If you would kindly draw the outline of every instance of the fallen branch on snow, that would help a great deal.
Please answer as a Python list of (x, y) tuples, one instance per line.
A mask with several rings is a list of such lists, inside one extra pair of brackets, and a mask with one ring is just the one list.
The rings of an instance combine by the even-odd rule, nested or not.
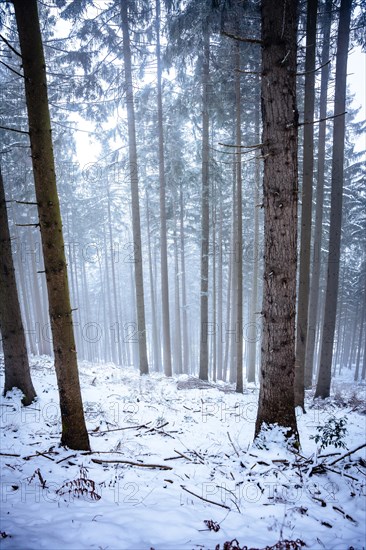
[(92, 457), (91, 461), (98, 464), (111, 463), (118, 463), (141, 467), (150, 468), (156, 468), (164, 470), (172, 470), (173, 468), (169, 466), (164, 465), (154, 464), (139, 463), (131, 461), (123, 460), (107, 460), (93, 459)]
[(231, 510), (229, 506), (207, 499), (193, 492), (188, 489), (183, 485), (180, 486), (180, 487), (187, 492), (192, 495), (206, 502), (219, 506), (228, 510)]
[(340, 457), (330, 463), (329, 465), (332, 466), (338, 462), (349, 456), (354, 453), (363, 448), (366, 447), (366, 443), (365, 443), (346, 453)]

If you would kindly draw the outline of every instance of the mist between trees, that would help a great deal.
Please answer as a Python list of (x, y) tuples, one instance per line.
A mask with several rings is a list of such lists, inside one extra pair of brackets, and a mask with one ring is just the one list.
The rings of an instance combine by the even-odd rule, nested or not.
[(347, 59), (349, 46), (364, 47), (363, 8), (348, 0), (337, 1), (336, 10), (329, 0), (290, 3), (252, 2), (112, 2), (108, 6), (58, 0), (50, 4), (15, 0), (2, 9), (2, 51), (8, 60), (0, 66), (2, 117), (1, 127), (2, 205), (4, 267), (1, 280), (2, 296), (1, 324), (6, 370), (5, 392), (15, 385), (28, 392), (27, 404), (34, 398), (26, 354), (53, 354), (62, 397), (60, 410), (71, 412), (80, 433), (70, 436), (71, 418), (65, 419), (63, 443), (88, 449), (76, 359), (136, 366), (141, 374), (162, 371), (166, 376), (185, 375), (233, 384), (240, 394), (247, 384), (260, 384), (257, 436), (263, 423), (284, 423), (296, 435), (296, 405), (304, 409), (305, 390), (316, 384), (316, 397), (329, 397), (332, 374), (351, 367), (355, 380), (365, 379), (365, 270), (364, 165), (353, 144), (364, 129), (347, 86)]

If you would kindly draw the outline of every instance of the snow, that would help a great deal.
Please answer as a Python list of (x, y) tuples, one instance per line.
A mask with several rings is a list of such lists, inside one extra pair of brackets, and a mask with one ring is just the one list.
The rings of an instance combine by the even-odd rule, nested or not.
[[(297, 414), (302, 447), (299, 455), (288, 449), (283, 438), (283, 430), (277, 427), (263, 435), (261, 447), (252, 445), (259, 388), (249, 385), (244, 394), (238, 396), (228, 384), (201, 384), (185, 376), (170, 379), (155, 373), (141, 378), (133, 368), (120, 368), (112, 364), (94, 365), (83, 361), (80, 365), (80, 376), (87, 423), (93, 454), (87, 454), (60, 447), (60, 423), (55, 376), (51, 360), (45, 356), (32, 359), (32, 375), (39, 399), (27, 409), (20, 406), (20, 392), (15, 390), (0, 400), (2, 434), (1, 452), (21, 456), (0, 456), (2, 480), (0, 544), (3, 549), (38, 549), (179, 550), (200, 548), (214, 550), (216, 546), (237, 538), (241, 547), (264, 548), (280, 541), (303, 541), (309, 549), (365, 549), (366, 514), (365, 489), (366, 474), (365, 447), (330, 467), (330, 462), (365, 442), (366, 424), (365, 386), (351, 384), (351, 372), (346, 369), (333, 385), (333, 397), (323, 402), (314, 402), (310, 394), (307, 399), (307, 414)], [(311, 437), (317, 434), (316, 426), (324, 424), (332, 414), (337, 418), (347, 417), (346, 449), (328, 447), (322, 451)], [(150, 468), (111, 462), (99, 463), (93, 461), (126, 461), (164, 466), (172, 469)], [(205, 520), (216, 522), (220, 528), (217, 532), (208, 529)], [(326, 461), (330, 469), (321, 469), (322, 461)], [(340, 453), (325, 459), (321, 455)], [(3, 387), (3, 371), (0, 382)]]

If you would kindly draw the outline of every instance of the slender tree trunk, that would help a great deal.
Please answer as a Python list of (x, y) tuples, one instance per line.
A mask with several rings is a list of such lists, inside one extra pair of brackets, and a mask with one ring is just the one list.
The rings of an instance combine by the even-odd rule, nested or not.
[(163, 333), (163, 355), (164, 371), (167, 376), (172, 376), (171, 346), (170, 329), (169, 294), (167, 247), (166, 205), (166, 193), (164, 153), (163, 111), (162, 102), (162, 69), (160, 39), (160, 0), (156, 0), (156, 46), (157, 68), (157, 93), (158, 115), (158, 131), (159, 153), (159, 174), (160, 196), (160, 245), (161, 267), (161, 282)]
[[(29, 354), (37, 354), (36, 329), (34, 325), (34, 319), (32, 319), (30, 299), (29, 298), (30, 294), (27, 290), (27, 280), (24, 271), (24, 262), (22, 245), (17, 253), (16, 253), (13, 260), (14, 264), (18, 266), (19, 281), (18, 289), (19, 299), (22, 315), (22, 319), (24, 319), (24, 325), (27, 347)], [(19, 229), (16, 224), (16, 219), (14, 214), (13, 217), (15, 238), (18, 244), (20, 241)]]
[(37, 254), (37, 244), (34, 239), (32, 230), (29, 233), (29, 240), (32, 259), (32, 271), (33, 275), (31, 283), (34, 290), (35, 307), (37, 312), (37, 318), (39, 323), (40, 329), (38, 348), (41, 355), (51, 355), (52, 353), (49, 339), (47, 336), (46, 326), (48, 322), (47, 305), (43, 301), (42, 279), (45, 275), (42, 273), (38, 273), (38, 271), (44, 271), (43, 261), (41, 259), (41, 253)]
[(182, 345), (180, 299), (180, 287), (179, 280), (180, 276), (179, 267), (178, 238), (177, 231), (176, 210), (174, 204), (174, 233), (173, 237), (174, 243), (174, 266), (175, 282), (174, 286), (175, 306), (174, 334), (175, 346), (175, 351), (174, 355), (175, 363), (175, 372), (180, 375), (183, 371), (182, 366)]
[(303, 150), (302, 206), (301, 211), (301, 236), (299, 272), (298, 307), (297, 317), (296, 348), (295, 391), (295, 406), (300, 406), (304, 411), (304, 383), (306, 343), (308, 331), (308, 315), (309, 293), (312, 208), (313, 169), (314, 161), (314, 130), (315, 78), (316, 36), (317, 24), (317, 14), (318, 0), (307, 0), (307, 7), (305, 74), (304, 136)]
[(148, 244), (149, 266), (150, 291), (151, 297), (152, 325), (153, 352), (154, 362), (154, 369), (159, 372), (161, 364), (160, 345), (160, 341), (158, 333), (158, 329), (156, 313), (156, 303), (154, 283), (154, 279), (152, 261), (151, 245), (150, 222), (150, 217), (148, 195), (146, 191), (146, 210), (147, 230)]
[[(360, 321), (360, 327), (358, 347), (357, 351), (356, 366), (354, 377), (354, 381), (358, 381), (359, 377), (359, 373), (361, 361), (361, 354), (362, 348), (364, 341), (363, 336), (365, 320), (366, 310), (366, 290), (364, 286), (363, 294), (364, 294), (363, 298), (361, 318)], [(365, 350), (364, 353), (365, 355)]]
[(115, 365), (117, 361), (116, 356), (116, 347), (115, 347), (117, 336), (115, 328), (115, 323), (111, 324), (112, 312), (110, 274), (109, 263), (108, 258), (107, 235), (107, 229), (105, 224), (103, 227), (103, 240), (105, 260), (105, 286), (106, 292), (103, 297), (104, 303), (108, 304), (107, 305), (106, 310), (106, 322), (105, 326), (106, 346), (106, 361), (111, 361), (115, 363)]
[(182, 304), (183, 314), (182, 318), (183, 326), (183, 372), (188, 374), (190, 369), (190, 354), (188, 332), (187, 298), (186, 285), (185, 253), (184, 219), (183, 183), (181, 179), (180, 184), (180, 247), (181, 265), (182, 297)]
[(355, 353), (355, 344), (356, 340), (357, 324), (359, 308), (359, 301), (356, 302), (356, 307), (352, 325), (352, 335), (350, 347), (350, 352), (348, 361), (347, 365), (349, 370), (353, 369), (352, 368)]
[[(257, 335), (259, 331), (257, 330), (258, 316), (258, 290), (259, 246), (259, 215), (258, 211), (259, 199), (260, 171), (259, 159), (255, 159), (255, 174), (254, 197), (254, 230), (253, 253), (253, 268), (252, 291), (250, 302), (249, 320), (250, 326), (248, 348), (248, 363), (247, 378), (248, 382), (255, 383), (256, 379), (257, 347)], [(260, 143), (260, 125), (259, 104), (255, 105), (255, 125), (256, 129), (257, 143)]]
[(223, 264), (222, 260), (223, 254), (223, 203), (221, 186), (220, 185), (219, 194), (219, 212), (218, 251), (218, 267), (217, 300), (217, 325), (219, 329), (217, 339), (217, 380), (223, 380), (223, 344), (222, 340), (223, 318)]
[(89, 440), (84, 417), (77, 363), (68, 281), (61, 216), (57, 191), (48, 100), (45, 62), (36, 1), (14, 0), (15, 13), (18, 29), (24, 76), (33, 169), (47, 285), (57, 380), (59, 389), (62, 424), (61, 443), (73, 449), (90, 450)]
[(336, 372), (336, 367), (339, 361), (339, 356), (342, 345), (342, 328), (344, 325), (344, 307), (345, 293), (344, 284), (346, 276), (346, 268), (344, 268), (342, 277), (342, 281), (340, 285), (340, 294), (338, 310), (338, 315), (336, 320), (335, 343), (335, 351), (332, 362), (333, 366), (333, 377)]
[(201, 274), (200, 319), (200, 344), (199, 377), (202, 380), (208, 380), (208, 364), (209, 360), (208, 353), (208, 288), (209, 266), (209, 113), (208, 109), (209, 97), (209, 74), (210, 40), (207, 19), (203, 27), (203, 48), (202, 71), (202, 193), (201, 216)]
[(135, 124), (134, 97), (132, 76), (131, 52), (128, 19), (128, 4), (125, 0), (121, 0), (121, 10), (123, 41), (123, 47), (125, 78), (126, 99), (128, 126), (129, 160), (130, 168), (133, 238), (134, 242), (134, 257), (135, 261), (134, 266), (137, 317), (139, 352), (139, 367), (141, 375), (148, 374), (148, 364), (146, 338), (144, 291), (141, 232), (140, 217), (139, 194), (137, 153)]
[[(212, 259), (212, 324), (213, 328), (212, 335), (212, 378), (215, 383), (217, 379), (217, 314), (217, 298), (216, 269), (216, 205), (213, 200), (212, 209), (212, 240), (213, 244)], [(215, 197), (215, 193), (213, 188), (212, 193), (213, 197)]]
[[(232, 270), (232, 266), (233, 264), (231, 256), (230, 257), (228, 264), (227, 294), (226, 297), (226, 313), (225, 332), (222, 328), (221, 333), (221, 341), (225, 344), (225, 348), (223, 368), (223, 380), (226, 381), (227, 377), (228, 366), (230, 358), (230, 339), (228, 335), (231, 321), (231, 310), (232, 306), (231, 302)], [(233, 233), (231, 239), (231, 245), (233, 241)], [(232, 215), (234, 221), (234, 211)], [(232, 228), (234, 222), (232, 220)]]
[(347, 61), (350, 29), (350, 23), (352, 0), (341, 0), (339, 26), (338, 30), (335, 87), (334, 116), (335, 115), (333, 131), (332, 179), (330, 225), (330, 230), (325, 308), (320, 364), (319, 368), (318, 379), (315, 397), (327, 398), (330, 394), (332, 359), (338, 295), (338, 290), (342, 217), (342, 207), (344, 159), (345, 117), (344, 113), (346, 104)]
[(36, 396), (31, 378), (27, 352), (25, 336), (17, 290), (14, 266), (12, 254), (5, 195), (3, 180), (0, 167), (0, 283), (0, 324), (5, 367), (5, 374), (4, 395), (14, 388), (20, 389), (23, 393), (22, 403), (26, 406), (32, 403)]
[(109, 187), (107, 187), (107, 201), (108, 223), (109, 243), (112, 280), (113, 299), (114, 309), (114, 322), (116, 326), (116, 343), (115, 341), (116, 349), (116, 357), (118, 365), (123, 365), (122, 345), (121, 338), (121, 328), (119, 311), (118, 302), (119, 304), (117, 289), (117, 285), (115, 269), (115, 260), (114, 256), (113, 235), (112, 225), (111, 208), (111, 200), (109, 191)]
[(328, 61), (329, 59), (330, 39), (332, 4), (332, 0), (326, 0), (324, 7), (323, 24), (322, 54), (321, 61), (322, 66), (321, 75), (321, 84), (319, 104), (320, 104), (319, 119), (323, 121), (319, 123), (318, 148), (317, 175), (316, 204), (315, 223), (313, 241), (313, 250), (312, 273), (310, 289), (309, 304), (308, 331), (306, 345), (304, 383), (306, 389), (310, 388), (312, 384), (315, 358), (314, 355), (316, 343), (317, 324), (321, 265), (321, 256), (323, 225), (323, 216), (325, 161), (326, 129), (327, 103), (327, 95), (330, 69)]
[(242, 233), (243, 229), (242, 218), (242, 176), (241, 153), (240, 144), (241, 146), (241, 105), (240, 82), (240, 43), (238, 40), (235, 45), (235, 65), (236, 69), (235, 76), (236, 123), (236, 143), (237, 147), (236, 162), (236, 209), (237, 219), (236, 228), (237, 230), (235, 247), (238, 253), (236, 260), (235, 268), (237, 272), (236, 280), (237, 284), (237, 296), (236, 321), (238, 332), (238, 336), (236, 342), (236, 393), (243, 393), (244, 386), (243, 381), (243, 255), (242, 251), (243, 247), (243, 240)]
[(230, 301), (231, 305), (230, 316), (230, 329), (226, 331), (226, 337), (229, 342), (229, 363), (230, 367), (229, 372), (229, 383), (236, 383), (237, 367), (236, 355), (237, 351), (237, 340), (238, 336), (237, 325), (237, 274), (238, 276), (237, 263), (238, 258), (237, 253), (237, 222), (238, 218), (237, 213), (237, 195), (236, 188), (237, 178), (236, 173), (237, 165), (234, 160), (233, 170), (232, 210), (233, 214), (232, 225), (232, 232), (231, 255), (230, 261), (231, 263), (231, 292)]
[(296, 289), (297, 247), (297, 198), (298, 190), (297, 167), (297, 135), (298, 115), (296, 101), (297, 14), (298, 2), (262, 0), (262, 98), (264, 177), (263, 185), (264, 199), (264, 284), (262, 309), (263, 319), (263, 330), (261, 368), (261, 381), (258, 412), (255, 429), (255, 436), (259, 434), (263, 423), (279, 425), (288, 428), (288, 434), (297, 435), (297, 429), (294, 402)]

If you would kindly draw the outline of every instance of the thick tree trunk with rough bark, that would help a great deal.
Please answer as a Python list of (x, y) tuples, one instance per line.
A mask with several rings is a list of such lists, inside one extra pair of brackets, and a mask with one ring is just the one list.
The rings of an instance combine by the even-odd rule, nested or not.
[(297, 152), (298, 116), (296, 102), (297, 13), (298, 2), (262, 0), (261, 14), (262, 20), (262, 107), (263, 125), (262, 152), (264, 159), (264, 282), (262, 311), (263, 321), (260, 395), (255, 431), (257, 437), (263, 424), (276, 424), (288, 428), (288, 434), (297, 435), (297, 429), (294, 402), (296, 283), (297, 253), (297, 203), (298, 199)]
[(314, 154), (314, 131), (315, 79), (316, 34), (317, 26), (317, 14), (318, 0), (308, 0), (307, 5), (305, 75), (304, 135), (303, 150), (302, 204), (301, 211), (301, 236), (299, 272), (298, 307), (297, 318), (296, 349), (295, 392), (295, 406), (300, 406), (304, 411), (304, 386), (305, 356), (308, 327), (309, 286), (310, 278), (310, 253), (312, 214), (312, 198)]
[(17, 290), (15, 274), (12, 253), (5, 194), (2, 175), (0, 170), (0, 324), (5, 367), (5, 374), (4, 395), (13, 388), (19, 388), (23, 393), (22, 402), (24, 406), (31, 404), (36, 396), (31, 378), (24, 330)]
[(352, 0), (341, 0), (337, 44), (334, 113), (333, 140), (332, 168), (331, 209), (330, 218), (328, 264), (324, 319), (320, 363), (315, 397), (327, 398), (330, 394), (332, 359), (338, 296), (341, 232), (342, 220), (344, 158), (345, 124), (346, 89), (347, 73), (347, 64)]
[(80, 388), (71, 309), (61, 216), (57, 191), (46, 77), (45, 62), (36, 0), (14, 0), (15, 14), (17, 23), (24, 74), (33, 170), (46, 277), (56, 373), (59, 391), (62, 422), (62, 444), (74, 449), (90, 450), (89, 440), (85, 422)]
[(140, 375), (148, 374), (149, 370), (148, 365), (146, 338), (144, 291), (141, 232), (139, 197), (138, 168), (136, 138), (133, 83), (132, 80), (132, 72), (131, 53), (128, 18), (128, 4), (125, 0), (121, 0), (121, 11), (123, 42), (123, 48), (127, 113), (128, 131), (129, 156), (132, 210), (132, 225), (134, 245), (134, 278), (135, 286), (138, 339), (139, 363)]
[(201, 232), (201, 270), (200, 323), (200, 344), (199, 377), (202, 380), (208, 380), (208, 365), (209, 361), (208, 350), (208, 287), (209, 265), (209, 158), (209, 114), (208, 110), (209, 96), (209, 71), (210, 41), (207, 22), (203, 26), (203, 48), (202, 71), (202, 177)]

